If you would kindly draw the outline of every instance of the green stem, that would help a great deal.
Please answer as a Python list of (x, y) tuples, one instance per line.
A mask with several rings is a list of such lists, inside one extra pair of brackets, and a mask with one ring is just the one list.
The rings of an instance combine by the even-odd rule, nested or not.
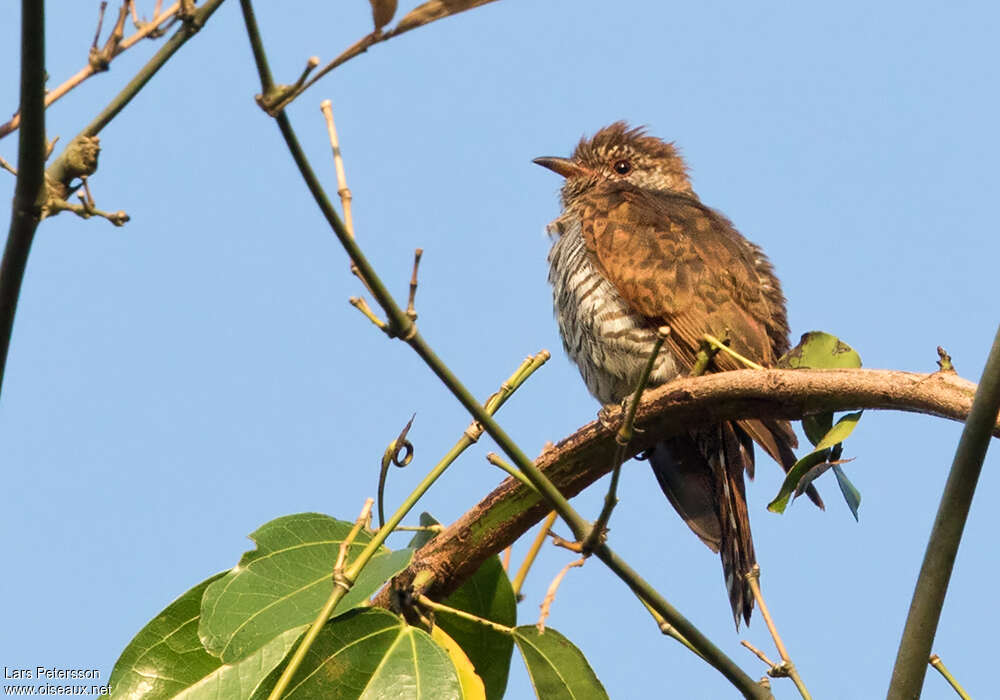
[(521, 590), (528, 573), (542, 547), (557, 516), (556, 512), (552, 511), (547, 516), (529, 550), (526, 554), (521, 566), (512, 580), (511, 585), (515, 597), (519, 602), (521, 599)]
[(537, 491), (531, 482), (519, 470), (508, 463), (494, 453), (488, 453), (486, 458), (489, 463), (499, 468), (518, 481), (532, 491), (537, 493)]
[(421, 593), (416, 599), (419, 604), (437, 612), (442, 612), (450, 614), (486, 627), (500, 633), (513, 636), (515, 629), (472, 614), (462, 610), (436, 602)]
[(595, 548), (594, 555), (608, 566), (638, 596), (645, 601), (679, 632), (698, 652), (708, 663), (714, 667), (747, 697), (761, 700), (772, 698), (771, 692), (759, 685), (743, 671), (675, 608), (671, 605), (646, 581), (612, 550), (604, 543)]
[(19, 134), (17, 176), (10, 223), (3, 258), (0, 262), (0, 389), (2, 386), (15, 314), (29, 253), (40, 218), (44, 187), (44, 165), (46, 153), (44, 95), (45, 91), (45, 55), (44, 0), (21, 0), (21, 41), (20, 112), (22, 116), (22, 126)]
[(661, 632), (665, 635), (669, 636), (683, 645), (696, 655), (701, 656), (700, 652), (669, 623), (663, 617), (663, 616), (644, 599), (637, 596), (640, 601), (653, 618)]
[(950, 577), (993, 428), (1000, 410), (1000, 327), (997, 333), (957, 448), (949, 476), (944, 489), (916, 585), (897, 656), (888, 695), (889, 700), (906, 700), (919, 697), (925, 677), (927, 664), (945, 598)]
[(962, 700), (971, 700), (970, 696), (958, 682), (943, 663), (937, 654), (931, 654), (929, 661), (930, 665), (934, 667), (945, 679), (952, 687)]
[(351, 576), (343, 571), (344, 559), (350, 545), (356, 538), (370, 515), (372, 502), (370, 498), (366, 503), (361, 514), (348, 534), (342, 542), (333, 574), (334, 588), (323, 607), (314, 619), (269, 695), (267, 700), (279, 700), (287, 688), (295, 672), (300, 666), (319, 633), (331, 616), (339, 602), (350, 590), (357, 576)]
[[(181, 47), (200, 30), (224, 0), (208, 0), (194, 14), (191, 20), (183, 22), (181, 27), (171, 36), (132, 79), (90, 123), (75, 138), (72, 143), (82, 138), (96, 136), (117, 114), (121, 112), (152, 78)], [(47, 173), (51, 180), (68, 185), (67, 180), (71, 178), (65, 157), (70, 145), (49, 167)]]
[(669, 327), (658, 328), (657, 337), (647, 362), (640, 376), (637, 387), (628, 405), (624, 419), (616, 435), (616, 448), (613, 459), (613, 467), (608, 489), (601, 512), (582, 543), (581, 552), (588, 556), (596, 543), (602, 538), (613, 511), (618, 502), (616, 494), (622, 465), (625, 459), (626, 449), (634, 434), (634, 425), (637, 409), (662, 346), (669, 332)]
[(715, 351), (720, 351), (724, 352), (749, 368), (757, 370), (763, 370), (763, 366), (745, 357), (734, 350), (717, 338), (709, 334), (702, 336)]

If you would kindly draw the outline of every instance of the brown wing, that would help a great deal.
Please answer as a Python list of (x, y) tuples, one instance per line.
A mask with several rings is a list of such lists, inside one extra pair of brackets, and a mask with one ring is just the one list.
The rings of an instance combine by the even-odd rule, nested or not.
[[(653, 192), (622, 183), (608, 183), (583, 198), (582, 234), (593, 259), (630, 308), (648, 318), (652, 326), (668, 325), (672, 331), (664, 344), (685, 370), (692, 367), (703, 335), (728, 336), (732, 349), (764, 366), (772, 364), (788, 346), (784, 302), (779, 283), (761, 249), (743, 238), (726, 218), (688, 195)], [(794, 464), (797, 441), (788, 422), (748, 419), (737, 424), (787, 471)], [(745, 368), (727, 353), (717, 353), (713, 362), (715, 369), (730, 370)], [(753, 476), (752, 449), (744, 448), (744, 467)], [(818, 493), (810, 487), (809, 497), (822, 508)]]
[[(733, 349), (764, 365), (776, 359), (769, 329), (771, 305), (762, 290), (759, 272), (755, 264), (756, 251), (723, 216), (687, 196), (657, 193), (613, 182), (584, 199), (583, 234), (586, 245), (605, 277), (610, 281), (628, 305), (656, 325), (667, 324), (672, 329), (666, 345), (686, 369), (692, 366), (703, 334), (728, 335)], [(715, 363), (719, 369), (740, 369), (739, 363), (724, 353), (717, 355)]]

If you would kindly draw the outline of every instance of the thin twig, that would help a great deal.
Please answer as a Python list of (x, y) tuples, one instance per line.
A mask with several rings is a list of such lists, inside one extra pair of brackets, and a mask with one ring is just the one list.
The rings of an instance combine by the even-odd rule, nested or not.
[(117, 52), (124, 34), (125, 22), (128, 16), (128, 10), (131, 0), (123, 0), (116, 22), (105, 44), (101, 49), (96, 48), (99, 37), (107, 2), (101, 2), (97, 32), (88, 56), (88, 62), (95, 72), (102, 72), (107, 71), (111, 60)]
[(501, 559), (501, 564), (503, 569), (505, 573), (509, 571), (509, 567), (512, 555), (513, 547), (509, 546), (505, 548)]
[(418, 315), (415, 309), (415, 297), (418, 286), (418, 270), (420, 261), (423, 254), (422, 248), (415, 248), (414, 261), (411, 279), (409, 287), (409, 292), (408, 301), (405, 313), (412, 321), (416, 321)]
[(102, 0), (99, 6), (99, 13), (96, 31), (92, 43), (92, 50), (96, 51), (98, 42), (102, 27), (107, 5), (108, 4), (106, 0)]
[(363, 298), (359, 297), (351, 297), (348, 302), (356, 308), (378, 328), (384, 332), (389, 333), (390, 331), (389, 324), (377, 317)]
[[(108, 59), (108, 63), (146, 37), (154, 34), (160, 27), (177, 13), (180, 3), (176, 2), (161, 14), (156, 14), (152, 20), (130, 36), (118, 42), (112, 56)], [(73, 89), (98, 72), (88, 61), (87, 65), (57, 87), (47, 92), (44, 101), (45, 107), (50, 106)], [(0, 126), (0, 139), (6, 136), (19, 128), (21, 123), (21, 114), (19, 110), (10, 120)]]
[(760, 370), (764, 369), (763, 366), (745, 357), (731, 348), (721, 340), (709, 334), (705, 334), (703, 337), (715, 350), (724, 352), (751, 369)]
[[(353, 239), (355, 235), (352, 212), (352, 194), (347, 184), (346, 173), (333, 115), (331, 101), (327, 99), (322, 101), (320, 106), (325, 120), (334, 161), (338, 188), (337, 192), (340, 197), (344, 218), (344, 224), (349, 236)], [(350, 265), (350, 270), (353, 275), (358, 278), (368, 287), (365, 278), (361, 275), (355, 262), (351, 258)]]
[(349, 548), (360, 532), (370, 520), (372, 510), (374, 503), (374, 499), (368, 498), (365, 502), (361, 512), (349, 533), (341, 543), (339, 549), (338, 556), (333, 569), (333, 574), (335, 585), (345, 586), (349, 591), (354, 582), (344, 578), (344, 568), (346, 564), (346, 559)]
[(322, 101), (320, 107), (325, 119), (334, 161), (338, 186), (338, 193), (340, 197), (344, 214), (344, 224), (350, 236), (354, 237), (354, 231), (351, 207), (352, 196), (346, 180), (346, 174), (332, 111), (332, 102), (327, 99)]
[(553, 580), (549, 586), (540, 608), (540, 616), (536, 626), (540, 634), (543, 633), (545, 628), (545, 621), (549, 615), (558, 589), (562, 581), (570, 569), (582, 566), (586, 561), (588, 557), (584, 556), (565, 565)]
[(759, 583), (760, 569), (759, 565), (754, 564), (753, 568), (746, 576), (759, 610), (772, 637), (783, 663), (778, 666), (771, 664), (773, 670), (779, 675), (787, 675), (793, 682), (804, 700), (811, 700), (811, 696), (792, 661), (779, 634), (762, 595)]
[(390, 38), (388, 34), (375, 35), (371, 34), (359, 40), (322, 68), (317, 71), (310, 80), (283, 95), (276, 103), (270, 106), (267, 111), (274, 116), (285, 108), (295, 99), (333, 69), (353, 58), (367, 51), (370, 46)]
[(427, 532), (438, 533), (444, 530), (444, 526), (440, 524), (433, 524), (435, 525), (417, 526), (403, 526), (401, 525), (394, 528), (393, 532), (402, 532), (406, 531), (413, 532)]
[(17, 175), (17, 170), (12, 166), (4, 159), (0, 156), (0, 168), (6, 170), (16, 177)]
[(505, 635), (512, 635), (515, 629), (510, 627), (444, 604), (435, 601), (423, 594), (419, 594), (414, 598), (420, 605), (437, 612), (447, 613), (478, 624)]
[(969, 695), (953, 676), (941, 660), (937, 654), (932, 654), (929, 658), (929, 664), (935, 668), (945, 679), (952, 687), (962, 700), (971, 700)]
[(493, 452), (489, 452), (486, 456), (487, 461), (491, 464), (501, 469), (531, 490), (537, 492), (533, 484), (517, 469), (505, 461), (498, 455)]
[(754, 654), (770, 668), (772, 668), (777, 665), (767, 657), (765, 653), (755, 647), (749, 642), (746, 640), (741, 640), (741, 645), (748, 649)]
[(553, 511), (547, 516), (526, 555), (512, 582), (512, 588), (515, 596), (520, 600), (521, 594), (521, 589), (528, 573), (543, 545), (547, 536), (557, 517), (557, 513)]
[(604, 538), (607, 525), (611, 515), (618, 501), (616, 493), (622, 465), (626, 458), (626, 449), (633, 436), (634, 423), (637, 409), (647, 385), (662, 346), (670, 332), (669, 326), (662, 326), (657, 329), (657, 337), (639, 379), (638, 384), (629, 403), (622, 423), (615, 437), (617, 447), (613, 459), (612, 475), (601, 512), (582, 543), (582, 550), (585, 555), (589, 555), (596, 543)]

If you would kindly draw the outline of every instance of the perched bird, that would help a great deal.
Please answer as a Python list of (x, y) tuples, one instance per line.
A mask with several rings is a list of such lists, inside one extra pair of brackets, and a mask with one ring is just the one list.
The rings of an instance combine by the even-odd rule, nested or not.
[[(729, 338), (731, 349), (763, 365), (770, 365), (789, 348), (785, 300), (774, 269), (759, 247), (742, 237), (722, 214), (702, 204), (692, 188), (685, 163), (672, 145), (619, 121), (580, 142), (571, 158), (542, 157), (533, 161), (565, 177), (561, 192), (562, 214), (548, 226), (554, 240), (548, 259), (556, 316), (566, 352), (577, 365), (591, 394), (605, 405), (616, 405), (634, 392), (657, 337), (656, 328), (666, 325), (671, 329), (655, 363), (649, 385), (661, 384), (692, 370), (703, 334)], [(747, 419), (695, 430), (659, 441), (647, 454), (657, 479), (669, 501), (692, 530), (710, 548), (720, 554), (731, 606), (738, 628), (740, 617), (749, 623), (754, 601), (745, 576), (756, 563), (745, 494), (744, 471), (753, 478), (755, 441), (787, 471), (795, 461), (796, 439), (787, 421)], [(718, 353), (711, 366), (712, 371), (743, 368), (730, 354)], [(822, 508), (818, 494), (810, 489), (810, 497)]]

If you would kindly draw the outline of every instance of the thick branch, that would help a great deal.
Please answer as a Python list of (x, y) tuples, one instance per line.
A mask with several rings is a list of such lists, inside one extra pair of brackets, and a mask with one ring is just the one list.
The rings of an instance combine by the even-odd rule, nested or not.
[(9, 230), (0, 267), (0, 385), (2, 383), (17, 304), (27, 259), (40, 218), (46, 148), (45, 133), (44, 97), (45, 74), (44, 4), (41, 0), (22, 0), (20, 111), (24, 118), (24, 127), (19, 136), (18, 171)]
[[(898, 371), (857, 369), (853, 370), (741, 370), (680, 379), (650, 391), (640, 407), (636, 421), (639, 430), (629, 447), (628, 456), (634, 456), (661, 438), (696, 426), (746, 417), (792, 419), (819, 412), (863, 409), (888, 409), (922, 413), (963, 422), (968, 415), (976, 385), (951, 373), (918, 374)], [(429, 570), (434, 574), (430, 596), (446, 596), (472, 574), (486, 558), (506, 548), (551, 510), (537, 494), (513, 479), (508, 479), (421, 549), (399, 580), (406, 584), (418, 571)], [(595, 420), (541, 454), (535, 463), (566, 497), (572, 497), (609, 471), (615, 446), (614, 434)], [(1000, 425), (994, 425), (993, 435), (1000, 438)]]
[(1000, 328), (998, 330), (967, 421), (961, 437), (941, 499), (913, 596), (897, 657), (887, 698), (893, 700), (920, 697), (929, 657), (964, 529), (990, 440), (990, 434), (995, 429), (1000, 409)]

